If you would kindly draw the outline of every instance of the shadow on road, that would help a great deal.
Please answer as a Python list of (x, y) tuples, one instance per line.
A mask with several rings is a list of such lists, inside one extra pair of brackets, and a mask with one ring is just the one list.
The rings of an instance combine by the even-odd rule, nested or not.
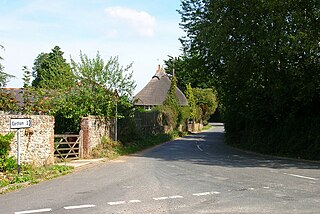
[(169, 142), (147, 151), (134, 155), (137, 156), (159, 159), (165, 161), (181, 161), (192, 162), (193, 164), (206, 165), (212, 165), (226, 167), (260, 167), (280, 169), (290, 168), (307, 169), (320, 169), (320, 162), (303, 161), (262, 155), (247, 152), (236, 149), (229, 146), (224, 143), (224, 135), (223, 126), (215, 126), (215, 129), (192, 135), (187, 136), (174, 141)]

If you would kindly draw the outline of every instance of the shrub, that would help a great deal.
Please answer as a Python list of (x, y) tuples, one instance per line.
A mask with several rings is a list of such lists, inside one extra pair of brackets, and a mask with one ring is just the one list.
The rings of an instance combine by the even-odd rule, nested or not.
[(4, 135), (0, 134), (0, 171), (9, 171), (14, 169), (16, 165), (13, 157), (8, 157), (9, 155), (10, 148), (10, 144), (14, 136), (14, 133), (9, 133)]
[(9, 154), (10, 148), (10, 144), (14, 136), (14, 133), (9, 133), (4, 135), (0, 134), (0, 157), (5, 157)]

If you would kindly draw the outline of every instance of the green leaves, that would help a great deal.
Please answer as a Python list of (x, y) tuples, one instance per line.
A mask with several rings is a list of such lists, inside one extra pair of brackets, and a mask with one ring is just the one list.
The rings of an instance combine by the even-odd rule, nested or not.
[[(203, 80), (205, 83), (207, 76), (213, 80), (212, 84), (216, 87), (219, 94), (219, 99), (225, 109), (224, 116), (228, 138), (235, 143), (241, 143), (246, 144), (249, 140), (253, 143), (273, 146), (278, 139), (272, 138), (275, 142), (265, 142), (270, 136), (277, 131), (272, 128), (277, 124), (289, 133), (292, 127), (287, 125), (285, 121), (301, 120), (301, 117), (320, 117), (318, 109), (320, 104), (320, 61), (319, 57), (320, 49), (320, 30), (319, 26), (320, 6), (319, 1), (310, 0), (306, 1), (297, 1), (289, 0), (285, 1), (243, 0), (236, 1), (214, 0), (182, 0), (182, 8), (179, 12), (182, 18), (181, 26), (186, 31), (187, 37), (181, 39), (185, 51), (188, 56), (196, 54), (200, 55), (204, 66), (199, 66), (205, 73)], [(197, 78), (198, 74), (191, 69), (189, 71)]]
[(74, 83), (74, 77), (72, 72), (70, 66), (63, 57), (63, 53), (59, 46), (55, 46), (50, 53), (43, 53), (39, 54), (34, 63), (33, 72), (32, 74), (34, 78), (32, 85), (33, 87), (49, 89), (63, 89), (72, 86)]
[[(0, 62), (0, 87), (5, 87), (9, 79), (15, 77), (12, 75), (8, 74), (4, 72), (3, 73), (4, 68), (2, 64)], [(1, 44), (0, 46), (0, 50), (4, 49), (4, 48)], [(0, 54), (0, 60), (4, 60), (3, 59)]]
[[(119, 66), (118, 57), (112, 57), (105, 62), (98, 53), (95, 58), (91, 59), (85, 54), (80, 53), (80, 62), (71, 61), (71, 67), (75, 77), (76, 83), (65, 91), (61, 91), (58, 98), (57, 96), (53, 101), (53, 106), (56, 106), (53, 113), (59, 121), (63, 121), (56, 129), (57, 132), (63, 132), (67, 131), (72, 132), (78, 132), (81, 118), (90, 115), (103, 116), (107, 118), (115, 117), (115, 108), (117, 104), (119, 108), (118, 116), (121, 117), (126, 110), (132, 106), (129, 99), (133, 92), (135, 85), (134, 81), (132, 79), (132, 72), (129, 72), (131, 65), (125, 67)], [(119, 95), (120, 99), (116, 97)]]

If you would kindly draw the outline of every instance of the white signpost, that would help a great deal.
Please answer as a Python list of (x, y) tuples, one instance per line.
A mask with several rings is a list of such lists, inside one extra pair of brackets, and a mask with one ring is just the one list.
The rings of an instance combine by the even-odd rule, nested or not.
[(18, 173), (19, 175), (21, 170), (20, 157), (20, 129), (23, 128), (30, 128), (31, 126), (31, 118), (11, 118), (10, 121), (10, 128), (13, 129), (18, 129), (17, 132), (17, 155), (18, 169)]

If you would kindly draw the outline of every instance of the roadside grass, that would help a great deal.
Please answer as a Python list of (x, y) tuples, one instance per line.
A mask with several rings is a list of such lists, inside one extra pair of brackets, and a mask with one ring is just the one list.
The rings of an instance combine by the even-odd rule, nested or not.
[(208, 130), (213, 127), (211, 126), (213, 125), (208, 124), (206, 125), (202, 128), (202, 131)]
[[(14, 170), (4, 172), (0, 172), (0, 194), (1, 194), (43, 181), (52, 179), (63, 175), (68, 174), (74, 171), (74, 167), (63, 165), (56, 165), (36, 167), (31, 165), (21, 165), (21, 171), (19, 175), (16, 169)], [(114, 159), (122, 155), (127, 155), (135, 153), (152, 147), (168, 141), (173, 140), (179, 137), (185, 136), (188, 134), (185, 132), (174, 131), (167, 134), (161, 134), (146, 136), (139, 140), (125, 144), (123, 144), (104, 137), (101, 140), (101, 144), (94, 148), (90, 154), (90, 158), (103, 158)], [(205, 126), (203, 130), (209, 129), (212, 126)]]
[(22, 165), (21, 167), (21, 171), (19, 175), (16, 169), (11, 171), (1, 172), (0, 173), (0, 194), (1, 194), (14, 190), (24, 187), (29, 185), (38, 183), (42, 181), (52, 179), (60, 176), (63, 175), (71, 173), (73, 171), (73, 167), (67, 166), (54, 165), (48, 166), (35, 167), (31, 165)]
[(184, 132), (181, 132), (173, 131), (173, 132), (166, 134), (161, 134), (146, 136), (143, 138), (129, 143), (123, 144), (119, 143), (121, 142), (116, 142), (110, 139), (105, 140), (103, 139), (101, 144), (94, 148), (90, 155), (93, 158), (103, 158), (114, 159), (122, 155), (127, 155), (135, 153), (152, 147), (171, 140), (175, 139), (179, 137), (184, 136), (188, 133)]

